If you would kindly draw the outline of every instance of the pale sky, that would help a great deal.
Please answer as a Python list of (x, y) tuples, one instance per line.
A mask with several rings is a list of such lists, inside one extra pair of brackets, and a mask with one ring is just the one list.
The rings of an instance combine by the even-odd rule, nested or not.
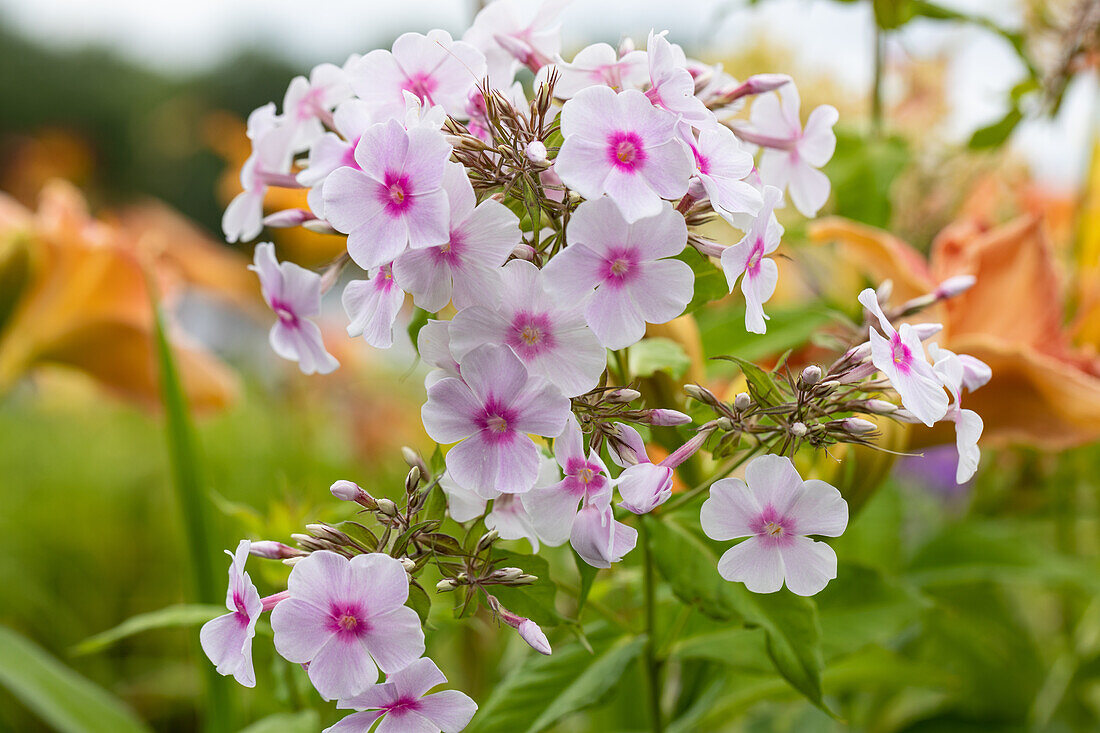
[[(349, 52), (368, 50), (406, 31), (425, 31), (439, 26), (459, 36), (471, 18), (474, 0), (247, 0), (0, 0), (0, 19), (44, 43), (61, 46), (107, 44), (125, 56), (162, 70), (188, 72), (213, 65), (245, 46), (263, 46), (305, 69), (320, 61), (341, 62)], [(689, 48), (708, 47), (715, 52), (735, 48), (762, 34), (796, 50), (801, 65), (822, 68), (854, 91), (866, 90), (871, 82), (872, 24), (869, 3), (839, 3), (828, 0), (769, 0), (753, 7), (737, 0), (574, 0), (563, 15), (567, 48), (596, 39), (613, 40), (624, 34), (642, 40), (650, 29), (669, 30), (671, 39)], [(942, 49), (951, 52), (950, 115), (944, 135), (962, 141), (975, 129), (1002, 116), (1006, 92), (1024, 73), (1007, 43), (985, 30), (927, 22), (912, 22), (895, 39), (890, 52), (926, 56)], [(1026, 122), (1014, 137), (1013, 146), (1029, 160), (1038, 177), (1049, 183), (1071, 187), (1083, 176), (1086, 139), (1100, 117), (1100, 95), (1096, 78), (1084, 79), (1071, 90), (1059, 120)], [(983, 14), (1008, 27), (1020, 26), (1020, 0), (949, 0), (943, 4)]]

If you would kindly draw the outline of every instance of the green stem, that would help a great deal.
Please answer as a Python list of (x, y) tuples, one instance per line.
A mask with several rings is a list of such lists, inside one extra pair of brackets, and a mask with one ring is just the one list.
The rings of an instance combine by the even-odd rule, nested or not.
[(644, 654), (645, 669), (653, 733), (662, 733), (663, 728), (661, 701), (660, 665), (656, 652), (656, 583), (655, 572), (646, 517), (642, 516), (639, 522), (639, 533), (643, 551), (644, 569), (645, 627), (647, 636)]
[[(156, 343), (169, 453), (174, 485), (180, 506), (191, 563), (193, 595), (205, 603), (220, 603), (224, 596), (217, 580), (213, 560), (216, 556), (211, 542), (206, 500), (202, 494), (194, 432), (186, 396), (172, 350), (165, 335), (163, 314), (154, 299), (153, 307)], [(200, 651), (201, 666), (205, 672), (206, 692), (205, 730), (217, 733), (234, 730), (232, 704), (226, 682), (205, 659)]]

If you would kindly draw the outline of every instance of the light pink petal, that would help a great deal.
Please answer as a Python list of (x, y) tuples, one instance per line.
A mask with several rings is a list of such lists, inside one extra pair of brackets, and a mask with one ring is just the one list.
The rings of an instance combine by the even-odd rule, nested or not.
[(407, 225), (409, 246), (415, 249), (443, 245), (450, 239), (449, 220), (449, 206), (446, 194), (441, 188), (430, 192), (414, 194), (411, 198), (411, 203), (405, 212), (404, 218)]
[(857, 299), (878, 321), (884, 333), (889, 337), (896, 331), (883, 312), (874, 289), (866, 288), (859, 295)]
[[(661, 197), (654, 189), (648, 178), (637, 172), (625, 172), (612, 168), (604, 183), (603, 190), (615, 203), (626, 221), (632, 223), (646, 217), (654, 216), (660, 213), (663, 202)], [(685, 176), (684, 187), (686, 192), (687, 179)]]
[[(606, 86), (591, 86), (578, 92), (564, 104), (560, 116), (561, 132), (567, 140), (579, 135), (595, 140), (604, 139), (618, 120), (617, 93)], [(610, 47), (605, 44), (598, 44), (584, 49), (575, 56), (574, 62), (590, 56), (603, 56)], [(601, 57), (597, 64), (605, 63)], [(615, 54), (612, 49), (612, 61)]]
[(525, 435), (513, 432), (502, 438), (495, 436), (491, 439), (479, 432), (447, 451), (446, 460), (447, 469), (458, 483), (482, 494), (488, 489), (508, 493), (523, 493), (533, 487), (538, 471), (538, 449)]
[[(607, 265), (605, 259), (581, 240), (575, 239), (563, 250), (556, 255), (543, 268), (544, 280), (548, 288), (565, 303), (580, 303), (590, 295), (596, 286), (602, 282)], [(617, 209), (610, 200), (603, 198), (611, 207), (616, 209), (616, 218), (620, 218)], [(576, 216), (585, 208), (587, 201), (578, 208)], [(569, 231), (570, 238), (574, 236), (571, 219)]]
[(418, 703), (417, 710), (420, 714), (432, 721), (436, 727), (444, 733), (458, 733), (468, 725), (477, 710), (477, 706), (472, 699), (463, 693), (455, 690), (447, 690), (425, 696)]
[(431, 319), (420, 329), (417, 338), (417, 350), (420, 356), (426, 363), (449, 372), (450, 376), (458, 377), (457, 364), (451, 355), (449, 329), (451, 322)]
[[(633, 427), (624, 423), (615, 423), (614, 427), (620, 432), (619, 442), (625, 444), (625, 448), (609, 442), (609, 454), (613, 462), (622, 468), (626, 468), (639, 462), (649, 462), (644, 442), (637, 430)], [(620, 455), (619, 449), (633, 453), (633, 457)]]
[(745, 481), (762, 508), (771, 505), (779, 514), (786, 514), (796, 498), (801, 495), (803, 482), (792, 461), (787, 457), (769, 454), (760, 456), (749, 462), (745, 471)]
[(513, 401), (511, 408), (514, 413), (513, 427), (517, 430), (547, 437), (559, 435), (564, 428), (566, 419), (570, 412), (570, 402), (555, 386), (536, 379), (531, 382), (526, 391)]
[(661, 261), (645, 263), (639, 267), (640, 271), (636, 279), (630, 283), (628, 287), (639, 312), (646, 322), (659, 324), (667, 322), (681, 315), (692, 297), (694, 288), (694, 275), (688, 263), (673, 259), (666, 259)]
[(610, 349), (619, 349), (627, 347), (639, 341), (645, 334), (645, 320), (633, 298), (631, 288), (600, 287), (590, 298), (585, 308), (585, 318), (602, 345)]
[(451, 279), (452, 285), (451, 300), (458, 311), (477, 305), (485, 305), (495, 308), (500, 305), (501, 277), (501, 268), (497, 266), (486, 266), (485, 261), (474, 252), (474, 257), (466, 261), (461, 260), (451, 268)]
[(498, 311), (487, 307), (475, 305), (461, 310), (452, 319), (450, 329), (450, 348), (456, 359), (461, 362), (467, 354), (479, 346), (486, 344), (504, 344), (508, 322)]
[(384, 717), (374, 733), (440, 733), (440, 728), (427, 718), (412, 710), (407, 708), (392, 711)]
[(387, 675), (400, 671), (420, 657), (425, 652), (424, 634), (419, 618), (414, 610), (405, 606), (401, 606), (384, 614), (376, 616), (372, 615), (370, 619), (371, 628), (362, 637), (363, 643), (376, 663)]
[(831, 158), (835, 150), (836, 142), (836, 137), (832, 129), (840, 117), (838, 111), (830, 105), (822, 105), (812, 111), (807, 120), (802, 137), (797, 146), (800, 157), (807, 163), (816, 168), (824, 166)]
[[(388, 171), (403, 170), (407, 154), (410, 149), (410, 135), (396, 119), (370, 126), (359, 140), (354, 153), (356, 162), (366, 175), (378, 182), (383, 182)], [(442, 177), (442, 165), (438, 175)]]
[(477, 203), (475, 192), (462, 164), (454, 162), (447, 162), (442, 178), (442, 186), (448, 197), (450, 212), (450, 222), (452, 227), (464, 221), (474, 210)]
[(735, 214), (746, 214), (755, 215), (763, 205), (760, 193), (755, 187), (745, 181), (709, 176), (703, 176), (702, 181), (713, 208), (730, 223), (734, 223), (733, 218)]
[(204, 624), (200, 631), (200, 643), (205, 654), (215, 666), (218, 673), (224, 675), (233, 675), (238, 682), (247, 687), (255, 687), (255, 678), (251, 654), (251, 640), (254, 633), (254, 624), (242, 624), (235, 612), (220, 616)]
[(434, 248), (408, 250), (395, 261), (393, 267), (394, 278), (401, 288), (412, 295), (415, 305), (433, 314), (444, 308), (451, 299), (452, 287), (452, 275), (450, 267)]
[[(630, 239), (632, 229), (623, 218), (616, 204), (609, 198), (602, 197), (582, 202), (570, 218), (567, 231), (570, 247), (564, 251), (568, 252), (577, 243), (583, 244), (593, 252), (601, 255), (606, 254), (612, 248), (617, 248)], [(550, 263), (557, 260), (557, 255)]]
[(318, 551), (312, 553), (295, 564), (288, 578), (288, 590), (293, 598), (306, 601), (323, 608), (334, 600), (343, 597), (349, 589), (349, 578), (348, 574), (349, 562), (347, 558), (330, 551)]
[(784, 569), (786, 585), (792, 593), (802, 596), (811, 596), (821, 591), (837, 574), (837, 557), (831, 547), (823, 542), (817, 542), (805, 537), (792, 537), (790, 544), (785, 544), (778, 548), (778, 552), (781, 556)]
[(587, 199), (596, 199), (604, 193), (607, 181), (612, 174), (613, 166), (606, 158), (606, 145), (577, 135), (565, 139), (557, 156), (554, 160), (554, 170), (563, 183), (569, 188), (578, 192)]
[[(678, 199), (686, 193), (694, 167), (693, 156), (685, 144), (678, 139), (673, 138), (664, 143), (646, 148), (647, 159), (643, 168), (642, 174), (656, 193), (666, 199)], [(627, 216), (628, 221), (635, 221)]]
[[(754, 128), (767, 135), (782, 138), (795, 138), (801, 133), (801, 125), (799, 117), (799, 99), (793, 83), (782, 86), (782, 95), (778, 92), (759, 95), (753, 101), (750, 112), (750, 120)], [(791, 113), (793, 105), (793, 116)]]
[(301, 370), (304, 374), (332, 372), (340, 364), (325, 350), (319, 327), (311, 321), (302, 319), (298, 322), (296, 327), (292, 327), (280, 320), (273, 325), (269, 333), (269, 341), (274, 351), (283, 358), (298, 362)]
[(378, 670), (362, 641), (354, 637), (345, 639), (338, 635), (333, 635), (311, 660), (307, 671), (311, 681), (323, 699), (330, 700), (354, 696), (378, 680)]
[(553, 349), (534, 356), (525, 361), (531, 374), (542, 376), (559, 388), (564, 395), (571, 396), (581, 395), (596, 387), (606, 367), (607, 359), (606, 351), (595, 334), (579, 315), (574, 319), (560, 318), (560, 324), (554, 331), (555, 344)]
[(590, 504), (580, 510), (573, 525), (570, 538), (571, 545), (586, 563), (596, 568), (609, 568), (613, 561), (612, 546), (614, 542), (614, 520), (611, 508), (602, 509)]
[(561, 468), (566, 469), (570, 461), (580, 461), (585, 459), (584, 451), (583, 434), (575, 416), (571, 412), (566, 421), (565, 428), (554, 440), (553, 447), (554, 456)]
[(670, 498), (672, 489), (672, 469), (659, 464), (647, 463), (639, 463), (623, 471), (616, 484), (622, 499), (620, 506), (635, 514), (646, 514)]
[(976, 472), (980, 461), (980, 451), (978, 443), (984, 427), (983, 419), (974, 411), (962, 409), (956, 419), (956, 446), (959, 457), (956, 475), (956, 483), (962, 484), (970, 480)]
[(242, 191), (231, 201), (223, 215), (222, 228), (228, 242), (247, 241), (253, 239), (259, 235), (263, 229), (263, 202), (266, 189), (261, 187), (255, 189)]
[[(654, 260), (676, 256), (683, 250), (687, 243), (688, 234), (684, 217), (676, 212), (669, 203), (663, 202), (659, 214), (639, 221), (629, 227), (627, 240), (642, 260)], [(612, 247), (623, 244), (623, 239), (608, 238), (604, 244)]]
[(481, 427), (477, 421), (482, 408), (482, 403), (476, 399), (467, 385), (457, 378), (447, 378), (434, 383), (427, 391), (428, 399), (422, 409), (422, 420), (426, 431), (433, 441), (443, 444), (454, 443), (478, 431)]
[(323, 733), (367, 733), (376, 720), (384, 714), (382, 711), (374, 710), (354, 713), (345, 717), (332, 726), (324, 729)]
[[(510, 349), (504, 346), (483, 344), (463, 354), (459, 360), (463, 379), (482, 406), (492, 398), (510, 404), (528, 385), (528, 376), (526, 368)], [(460, 353), (461, 333), (453, 320), (450, 331), (452, 353)], [(551, 435), (557, 435), (563, 427), (559, 426)]]
[(400, 698), (421, 698), (434, 687), (446, 683), (447, 679), (435, 662), (425, 657), (416, 660), (401, 670), (388, 677), (387, 682), (393, 683)]
[(496, 530), (502, 539), (509, 540), (527, 539), (530, 543), (533, 552), (538, 552), (540, 545), (539, 536), (530, 517), (520, 501), (520, 495), (514, 494), (505, 494), (495, 500), (492, 511), (486, 518), (486, 528), (492, 530)]
[(347, 330), (350, 337), (362, 335), (367, 343), (377, 348), (389, 348), (393, 342), (393, 327), (404, 300), (404, 293), (383, 271), (375, 271), (371, 280), (353, 280), (348, 283), (342, 294), (342, 304), (350, 320)]
[(635, 548), (637, 541), (638, 533), (635, 528), (612, 519), (612, 526), (613, 530), (610, 554), (613, 562), (617, 562), (621, 561), (623, 557)]
[(797, 164), (797, 153), (785, 150), (767, 148), (761, 153), (758, 168), (762, 180), (767, 184), (782, 189), (786, 188), (792, 176), (792, 170)]
[(404, 252), (408, 244), (408, 229), (406, 218), (393, 216), (381, 209), (378, 214), (359, 227), (349, 233), (347, 244), (348, 252), (354, 262), (365, 270), (371, 270), (394, 261)]
[(440, 486), (447, 497), (448, 509), (451, 516), (455, 521), (462, 523), (479, 517), (485, 513), (487, 499), (476, 492), (461, 486), (453, 479), (449, 473), (445, 473), (440, 480)]
[[(414, 192), (442, 190), (444, 178), (452, 148), (440, 131), (423, 128), (415, 128), (407, 131), (408, 143), (408, 151), (405, 157), (403, 171), (412, 183)], [(449, 203), (447, 207), (449, 220)], [(444, 197), (448, 196), (445, 190)]]
[(731, 293), (738, 277), (744, 272), (753, 253), (755, 238), (751, 231), (739, 241), (723, 250), (720, 259), (722, 269), (725, 275)]
[(328, 627), (329, 613), (310, 602), (292, 597), (277, 604), (271, 614), (271, 623), (274, 634), (274, 645), (279, 654), (289, 661), (297, 663), (306, 663), (313, 659), (320, 649), (335, 635)]
[(350, 709), (363, 710), (388, 706), (398, 701), (400, 696), (393, 681), (386, 680), (369, 686), (360, 693), (350, 697), (340, 699), (335, 707), (340, 710)]
[(829, 178), (821, 171), (808, 165), (804, 160), (791, 167), (788, 184), (788, 190), (792, 202), (798, 211), (807, 217), (814, 217), (828, 199), (830, 188)]
[(807, 535), (840, 536), (845, 530), (848, 520), (848, 507), (840, 492), (836, 488), (821, 480), (809, 479), (803, 483), (802, 491), (786, 511), (787, 516), (793, 519), (798, 534)]
[(765, 321), (767, 317), (763, 310), (763, 304), (769, 300), (777, 285), (778, 279), (778, 267), (772, 258), (762, 258), (755, 271), (746, 271), (742, 278), (741, 287), (746, 303), (746, 330), (755, 333), (766, 333)]
[(568, 539), (577, 513), (580, 498), (565, 490), (563, 481), (547, 488), (535, 488), (521, 496), (523, 505), (538, 536), (547, 544), (551, 546), (560, 545)]
[(979, 359), (966, 354), (960, 354), (959, 359), (963, 365), (963, 385), (967, 391), (973, 391), (988, 383), (992, 376), (992, 371), (990, 367)]
[(384, 614), (403, 605), (408, 598), (409, 590), (409, 581), (405, 570), (400, 561), (382, 553), (371, 553), (353, 557), (350, 561), (348, 581), (353, 589), (366, 601), (372, 619), (377, 614)]
[(704, 533), (712, 539), (721, 541), (751, 536), (756, 533), (752, 527), (754, 521), (759, 518), (762, 508), (744, 481), (736, 478), (727, 478), (715, 482), (711, 487), (709, 496), (700, 509), (700, 522)]
[(720, 575), (728, 581), (744, 583), (747, 589), (755, 593), (770, 593), (778, 591), (783, 586), (784, 574), (783, 560), (777, 548), (767, 544), (758, 537), (753, 536), (727, 550), (720, 558), (717, 567)]
[(515, 214), (503, 204), (493, 199), (486, 199), (461, 220), (455, 229), (462, 237), (468, 251), (476, 253), (486, 266), (497, 267), (503, 264), (516, 244), (521, 241), (519, 221)]

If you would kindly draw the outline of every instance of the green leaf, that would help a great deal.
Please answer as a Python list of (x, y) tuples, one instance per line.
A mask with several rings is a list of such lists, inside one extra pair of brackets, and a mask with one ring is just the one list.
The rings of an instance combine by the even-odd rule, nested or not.
[(842, 128), (837, 130), (837, 146), (833, 157), (824, 169), (831, 181), (835, 213), (859, 221), (884, 228), (889, 226), (892, 212), (891, 189), (894, 181), (905, 168), (911, 158), (907, 142), (897, 136), (869, 138), (852, 130)]
[(82, 641), (71, 650), (74, 655), (84, 655), (99, 652), (124, 639), (143, 632), (157, 629), (190, 627), (201, 624), (227, 612), (225, 607), (205, 604), (180, 604), (133, 616), (113, 628), (90, 637)]
[(679, 378), (690, 367), (691, 361), (683, 347), (676, 342), (666, 338), (645, 338), (630, 347), (628, 354), (628, 366), (632, 377), (648, 377), (662, 371), (667, 373), (674, 379)]
[(711, 302), (720, 300), (729, 294), (730, 290), (725, 275), (722, 270), (707, 258), (693, 248), (688, 247), (675, 258), (690, 265), (695, 276), (693, 297), (685, 309), (685, 313), (692, 313)]
[(580, 578), (580, 582), (577, 601), (577, 618), (580, 619), (581, 613), (599, 570), (585, 562), (574, 549), (572, 553)]
[(321, 727), (320, 716), (316, 710), (303, 710), (295, 713), (277, 713), (266, 717), (241, 730), (240, 733), (313, 733)]
[(676, 659), (700, 659), (718, 662), (725, 665), (754, 672), (772, 672), (774, 668), (768, 656), (766, 632), (760, 628), (730, 628), (706, 632), (682, 639), (675, 643), (669, 651), (669, 657)]
[(492, 693), (466, 730), (467, 733), (537, 733), (546, 729), (565, 716), (598, 703), (620, 680), (628, 665), (639, 656), (645, 643), (646, 636), (614, 636), (605, 628), (587, 633), (595, 653), (591, 654), (578, 642), (558, 648), (549, 656), (533, 654), (517, 669), (508, 674)]
[(146, 733), (150, 730), (122, 702), (88, 680), (62, 664), (33, 643), (8, 628), (0, 626), (0, 684), (18, 700), (33, 711), (52, 728), (63, 733)]
[(537, 576), (538, 580), (532, 584), (520, 586), (491, 586), (491, 593), (508, 609), (535, 622), (541, 626), (553, 626), (561, 623), (561, 617), (555, 609), (556, 586), (550, 578), (549, 566), (546, 560), (540, 556), (517, 553), (500, 549), (494, 549), (493, 556), (496, 567), (519, 567), (526, 573)]
[(996, 147), (1004, 143), (1023, 119), (1022, 110), (1014, 103), (1005, 116), (996, 122), (975, 131), (968, 142), (968, 146), (972, 149), (986, 149)]
[(697, 606), (701, 612), (710, 617), (722, 621), (729, 621), (738, 618), (731, 584), (718, 574), (716, 560), (708, 548), (691, 532), (673, 520), (655, 521), (647, 517), (642, 520), (646, 522), (654, 545), (654, 559), (658, 570), (671, 587), (676, 596), (685, 603)]
[(433, 314), (419, 307), (415, 307), (413, 315), (407, 328), (408, 334), (414, 347), (417, 345), (417, 341), (420, 330), (425, 326)]
[(410, 584), (409, 592), (408, 605), (415, 610), (420, 619), (422, 624), (426, 624), (430, 613), (431, 605), (431, 598), (423, 588), (417, 584)]

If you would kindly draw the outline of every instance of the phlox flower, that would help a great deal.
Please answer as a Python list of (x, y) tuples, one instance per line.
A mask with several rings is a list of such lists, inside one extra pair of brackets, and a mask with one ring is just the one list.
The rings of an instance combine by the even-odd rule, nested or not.
[(354, 155), (358, 168), (342, 167), (329, 174), (323, 187), (324, 217), (336, 230), (348, 234), (348, 252), (357, 265), (368, 270), (393, 261), (408, 247), (421, 248), (444, 244), (448, 238), (449, 204), (441, 183), (451, 148), (440, 132), (423, 128), (405, 129), (396, 119), (370, 127), (362, 136), (355, 148)]
[(695, 94), (695, 81), (686, 67), (686, 59), (681, 48), (669, 42), (664, 34), (656, 34), (651, 31), (647, 44), (647, 51), (650, 85), (645, 94), (653, 104), (681, 117), (684, 122), (696, 127), (701, 127), (714, 123), (714, 115)]
[(395, 283), (391, 264), (386, 264), (370, 272), (369, 280), (352, 280), (345, 287), (342, 297), (342, 304), (350, 320), (347, 331), (351, 337), (362, 335), (367, 343), (377, 348), (385, 349), (392, 346), (394, 323), (404, 301), (405, 292)]
[(744, 541), (727, 550), (719, 560), (718, 569), (723, 578), (735, 582), (743, 582), (750, 591), (757, 593), (775, 593), (785, 584), (796, 595), (809, 596), (818, 593), (836, 576), (837, 562), (835, 552), (825, 543), (812, 540), (807, 535), (839, 536), (846, 529), (849, 508), (837, 489), (821, 480), (803, 481), (789, 458), (765, 454), (752, 460), (746, 467), (745, 479), (727, 478), (715, 482), (701, 508), (700, 518), (703, 531), (711, 539), (722, 541), (746, 537)]
[(739, 275), (746, 304), (745, 325), (747, 330), (754, 333), (765, 333), (768, 316), (764, 313), (763, 304), (768, 301), (774, 292), (778, 281), (778, 267), (773, 259), (766, 257), (778, 247), (784, 230), (775, 219), (774, 210), (782, 198), (781, 190), (772, 186), (766, 186), (763, 195), (763, 205), (757, 214), (744, 237), (737, 243), (725, 249), (721, 255), (721, 265), (731, 292)]
[(693, 294), (694, 276), (689, 265), (673, 258), (682, 251), (687, 241), (687, 228), (683, 217), (666, 202), (660, 202), (655, 215), (629, 223), (609, 198), (600, 198), (581, 203), (570, 220), (567, 232), (569, 246), (555, 256), (543, 269), (545, 281), (561, 297), (575, 303), (584, 303), (584, 317), (602, 344), (609, 349), (620, 349), (635, 343), (644, 335), (646, 323), (664, 323), (681, 315)]
[(966, 362), (958, 355), (931, 342), (928, 346), (929, 354), (933, 361), (933, 370), (953, 397), (945, 418), (955, 423), (958, 460), (955, 483), (962, 484), (971, 479), (977, 470), (980, 459), (980, 450), (977, 444), (984, 427), (983, 419), (974, 411), (962, 408), (961, 399), (963, 388), (972, 391), (985, 383), (992, 376), (988, 366), (973, 357), (966, 356)]
[(291, 146), (295, 132), (294, 128), (280, 123), (274, 118), (273, 106), (259, 108), (249, 118), (249, 131), (253, 149), (241, 169), (240, 180), (243, 190), (237, 194), (227, 207), (222, 217), (222, 228), (228, 242), (245, 241), (256, 238), (263, 229), (263, 206), (267, 188), (271, 185), (294, 186), (298, 185), (291, 171), (293, 152)]
[(271, 622), (276, 650), (289, 661), (308, 665), (308, 675), (323, 698), (345, 700), (361, 693), (377, 681), (379, 668), (388, 675), (401, 671), (424, 653), (424, 635), (417, 613), (404, 605), (409, 593), (408, 577), (400, 561), (381, 553), (359, 555), (349, 559), (330, 551), (315, 551), (295, 564), (288, 579), (289, 598), (278, 604), (272, 612)]
[(294, 130), (291, 146), (295, 151), (305, 150), (325, 132), (322, 122), (329, 119), (333, 109), (340, 103), (353, 96), (345, 70), (330, 63), (322, 63), (312, 69), (308, 78), (304, 76), (298, 76), (292, 79), (284, 96), (283, 115), (286, 124)]
[(247, 540), (241, 540), (235, 553), (225, 552), (231, 556), (226, 606), (230, 612), (205, 623), (200, 630), (200, 641), (204, 652), (216, 668), (219, 674), (232, 675), (241, 685), (254, 688), (256, 683), (252, 659), (252, 641), (257, 621), (263, 609), (263, 603), (259, 593), (244, 568), (252, 544)]
[(558, 18), (569, 0), (499, 0), (486, 5), (476, 16), (471, 26), (461, 39), (483, 52), (486, 60), (487, 74), (491, 85), (496, 88), (503, 88), (511, 84), (522, 60), (514, 51), (522, 51), (530, 57), (549, 60), (558, 55), (561, 49), (561, 24)]
[(467, 96), (473, 86), (486, 76), (485, 55), (468, 43), (455, 40), (444, 30), (432, 30), (427, 35), (406, 32), (394, 41), (391, 51), (375, 49), (348, 67), (351, 85), (357, 96), (365, 101), (379, 119), (402, 118), (406, 109), (404, 92), (411, 92), (426, 104), (441, 106), (449, 115), (463, 116)]
[(447, 469), (458, 484), (479, 492), (524, 493), (532, 488), (538, 476), (539, 451), (527, 434), (551, 437), (560, 434), (570, 409), (570, 402), (557, 388), (538, 377), (531, 376), (509, 347), (485, 344), (469, 352), (459, 360), (462, 378), (445, 377), (428, 388), (428, 399), (422, 410), (422, 420), (429, 436), (438, 443), (457, 443), (446, 454)]
[(579, 511), (573, 525), (570, 538), (571, 546), (585, 562), (596, 568), (608, 568), (614, 563), (618, 562), (637, 545), (637, 530), (614, 519), (613, 509), (608, 505), (604, 506), (594, 503), (586, 503)]
[(871, 359), (874, 366), (885, 375), (901, 398), (903, 405), (924, 424), (931, 426), (946, 415), (949, 402), (940, 380), (927, 360), (920, 335), (911, 324), (903, 324), (896, 330), (883, 313), (874, 289), (867, 288), (858, 295), (858, 301), (876, 317), (882, 330), (881, 334), (872, 326), (869, 330), (871, 349)]
[(673, 469), (661, 463), (654, 463), (647, 461), (642, 461), (625, 469), (618, 477), (615, 484), (622, 500), (618, 505), (635, 514), (646, 514), (665, 502), (671, 497), (673, 485)]
[(555, 67), (560, 75), (555, 90), (555, 96), (564, 99), (570, 99), (582, 90), (595, 85), (602, 85), (618, 90), (639, 86), (647, 79), (647, 57), (645, 52), (632, 50), (620, 57), (616, 49), (605, 43), (597, 43), (586, 47), (577, 52), (572, 62), (566, 62), (557, 56)]
[(564, 183), (587, 199), (595, 199), (606, 194), (616, 203), (629, 223), (661, 213), (661, 199), (680, 198), (686, 193), (693, 166), (691, 153), (677, 134), (677, 116), (653, 106), (644, 94), (633, 89), (618, 93), (608, 87), (596, 86), (582, 90), (564, 104), (560, 115), (563, 143), (554, 164), (555, 171)]
[(570, 538), (581, 503), (608, 506), (611, 498), (611, 486), (606, 467), (596, 451), (584, 452), (583, 436), (576, 418), (570, 414), (564, 430), (554, 441), (554, 456), (564, 475), (561, 480), (541, 488), (537, 487), (521, 496), (523, 504), (533, 521), (538, 534), (551, 546), (559, 545)]
[(412, 295), (416, 305), (429, 312), (438, 312), (453, 299), (455, 307), (460, 309), (486, 300), (499, 291), (499, 270), (521, 239), (519, 221), (515, 214), (500, 202), (489, 198), (477, 205), (473, 188), (463, 166), (457, 163), (448, 163), (441, 183), (448, 197), (450, 214), (448, 239), (442, 245), (406, 251), (394, 262), (394, 276), (401, 287)]
[(358, 695), (339, 700), (338, 709), (353, 709), (362, 711), (348, 716), (325, 730), (325, 733), (367, 733), (375, 722), (382, 719), (374, 733), (457, 733), (466, 727), (477, 710), (477, 704), (461, 691), (449, 690), (428, 694), (429, 690), (448, 681), (431, 658), (424, 657), (413, 662), (403, 669), (387, 675), (386, 682), (368, 687)]
[(331, 372), (339, 366), (339, 362), (325, 350), (320, 329), (310, 318), (321, 315), (321, 275), (289, 262), (278, 262), (274, 253), (274, 244), (261, 242), (255, 248), (253, 265), (248, 267), (259, 276), (263, 298), (279, 318), (269, 332), (269, 341), (274, 351), (283, 358), (298, 362), (301, 371), (306, 374)]
[(765, 145), (759, 164), (761, 175), (767, 183), (788, 190), (791, 199), (798, 211), (808, 217), (813, 217), (828, 199), (830, 187), (829, 179), (819, 169), (827, 163), (835, 150), (836, 138), (832, 129), (838, 119), (838, 110), (827, 104), (813, 109), (803, 129), (800, 118), (800, 98), (794, 83), (784, 84), (776, 94), (765, 94), (755, 100), (750, 111), (750, 119), (753, 130), (757, 135), (746, 135), (746, 139)]
[(548, 379), (567, 396), (582, 394), (595, 387), (606, 366), (606, 353), (593, 331), (586, 325), (580, 303), (566, 303), (551, 296), (545, 289), (553, 277), (524, 260), (512, 260), (500, 269), (499, 306), (478, 305), (461, 310), (453, 319), (450, 330), (450, 350), (461, 364), (465, 355), (483, 343), (508, 345), (532, 374)]
[(696, 166), (695, 175), (703, 187), (714, 211), (733, 224), (736, 214), (757, 215), (763, 203), (760, 191), (744, 179), (752, 173), (754, 164), (752, 156), (744, 148), (731, 130), (723, 125), (710, 125), (700, 130), (697, 140), (688, 132), (687, 141), (693, 152)]

